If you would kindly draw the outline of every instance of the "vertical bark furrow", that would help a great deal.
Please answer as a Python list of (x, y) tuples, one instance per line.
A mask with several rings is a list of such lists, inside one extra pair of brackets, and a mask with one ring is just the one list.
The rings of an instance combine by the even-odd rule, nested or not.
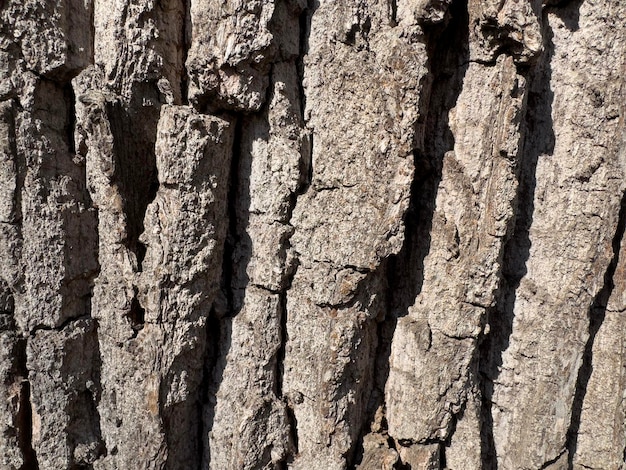
[(483, 464), (487, 468), (497, 468), (494, 434), (493, 411), (496, 406), (492, 401), (494, 384), (496, 384), (501, 370), (504, 351), (508, 348), (513, 327), (516, 292), (522, 279), (526, 275), (531, 245), (530, 232), (535, 206), (536, 174), (539, 155), (551, 155), (554, 150), (555, 139), (551, 112), (554, 95), (550, 87), (551, 71), (550, 64), (554, 53), (553, 36), (545, 16), (542, 22), (543, 45), (541, 54), (536, 62), (528, 72), (528, 94), (526, 107), (524, 111), (522, 134), (523, 140), (519, 163), (519, 184), (516, 197), (514, 223), (503, 249), (500, 285), (496, 295), (496, 303), (488, 312), (489, 332), (480, 346), (482, 351), (480, 365), (481, 383), (481, 452)]
[[(287, 459), (292, 450), (286, 405), (282, 395), (282, 358), (284, 354), (284, 341), (285, 291), (288, 287), (294, 260), (288, 243), (293, 231), (289, 222), (300, 179), (301, 155), (304, 142), (297, 92), (295, 63), (291, 61), (273, 64), (270, 82), (271, 94), (261, 114), (247, 119), (242, 126), (238, 151), (237, 183), (232, 216), (235, 221), (231, 262), (233, 269), (230, 285), (233, 297), (228, 321), (231, 329), (231, 340), (222, 351), (226, 365), (217, 387), (217, 402), (211, 437), (211, 468), (223, 468), (241, 459), (245, 468), (278, 463)], [(235, 433), (236, 426), (256, 443), (252, 448), (231, 448)], [(278, 122), (290, 131), (286, 139), (278, 131)], [(233, 411), (229, 405), (234, 402), (240, 403), (240, 410)], [(241, 369), (249, 369), (249, 376), (240, 376)]]
[[(529, 245), (527, 260), (512, 302), (513, 318), (511, 332), (494, 387), (493, 399), (494, 439), (499, 468), (539, 467), (557, 458), (568, 460), (565, 450), (568, 429), (572, 416), (576, 382), (589, 333), (588, 311), (600, 289), (612, 256), (611, 239), (615, 235), (623, 185), (623, 165), (621, 154), (615, 144), (615, 137), (620, 134), (618, 123), (621, 83), (614, 71), (623, 67), (623, 26), (617, 25), (606, 32), (606, 40), (600, 47), (601, 53), (588, 55), (583, 74), (570, 54), (582, 54), (597, 47), (590, 42), (590, 34), (605, 23), (605, 15), (619, 12), (622, 7), (612, 2), (603, 2), (601, 8), (575, 2), (553, 9), (545, 9), (545, 34), (548, 38), (543, 77), (536, 84), (544, 88), (542, 102), (550, 105), (542, 122), (552, 123), (550, 127), (533, 128), (526, 140), (525, 150), (531, 159), (537, 161), (533, 181), (533, 210), (528, 232)], [(588, 77), (593, 77), (594, 85), (587, 88)], [(561, 217), (554, 217), (554, 210), (560, 211)], [(610, 174), (617, 177), (605, 179)]]
[[(143, 340), (161, 344), (161, 350), (155, 351), (158, 363), (150, 366), (159, 379), (158, 394), (159, 410), (167, 446), (166, 468), (176, 468), (181, 461), (193, 461), (203, 444), (194, 440), (196, 433), (186, 436), (175, 431), (178, 427), (192, 432), (199, 427), (202, 417), (197, 415), (196, 403), (202, 399), (199, 393), (203, 375), (206, 332), (210, 312), (219, 288), (222, 269), (223, 252), (227, 229), (227, 192), (235, 124), (230, 120), (199, 114), (190, 107), (164, 106), (157, 131), (156, 156), (160, 185), (155, 199), (148, 207), (145, 220), (146, 230), (140, 239), (146, 244), (145, 270), (141, 273), (139, 294), (146, 308), (146, 324), (140, 335)], [(177, 217), (182, 211), (184, 218)]]
[[(12, 181), (4, 181), (3, 188), (12, 196), (2, 198), (3, 209), (9, 209), (3, 218), (2, 246), (3, 262), (2, 276), (15, 303), (15, 310), (11, 312), (12, 332), (16, 358), (13, 382), (8, 391), (9, 402), (17, 407), (17, 415), (6, 421), (17, 430), (23, 464), (7, 463), (7, 468), (70, 467), (91, 464), (102, 452), (96, 405), (98, 392), (94, 350), (98, 346), (93, 324), (89, 323), (91, 288), (99, 269), (98, 260), (96, 216), (86, 190), (85, 161), (76, 154), (74, 96), (70, 80), (89, 64), (92, 54), (92, 39), (89, 24), (93, 10), (90, 2), (63, 1), (50, 4), (31, 2), (6, 2), (2, 5), (3, 45), (12, 40), (15, 44), (3, 48), (3, 74), (10, 73), (2, 82), (9, 87), (11, 119), (3, 119), (3, 124), (12, 128), (6, 142), (10, 147), (5, 155), (3, 176)], [(7, 457), (14, 453), (8, 448)]]
[[(440, 57), (448, 54), (451, 70), (457, 73), (455, 95), (448, 90), (441, 109), (429, 107), (435, 119), (440, 119), (439, 131), (424, 136), (433, 139), (431, 158), (440, 171), (434, 204), (428, 248), (423, 263), (423, 278), (419, 292), (398, 322), (392, 344), (389, 379), (386, 386), (388, 431), (400, 444), (400, 458), (405, 463), (420, 466), (425, 459), (445, 460), (450, 467), (481, 468), (480, 447), (465, 444), (480, 441), (478, 347), (487, 324), (486, 311), (493, 307), (500, 280), (502, 249), (510, 230), (517, 185), (522, 116), (526, 101), (526, 79), (518, 71), (519, 63), (525, 55), (500, 53), (488, 61), (468, 60), (480, 55), (481, 44), (468, 41), (474, 31), (463, 30), (463, 25), (478, 22), (475, 5), (452, 3), (453, 21), (449, 27), (459, 36), (434, 58), (434, 64), (445, 64)], [(438, 74), (455, 75), (443, 67)], [(532, 24), (533, 17), (524, 20)], [(493, 96), (484, 90), (494, 90)]]
[(578, 372), (575, 391), (572, 404), (572, 411), (567, 436), (566, 448), (568, 452), (569, 463), (571, 467), (575, 456), (578, 442), (578, 435), (581, 424), (581, 417), (587, 391), (593, 370), (593, 354), (595, 341), (606, 317), (609, 300), (615, 287), (615, 277), (620, 260), (621, 247), (626, 227), (626, 200), (623, 195), (620, 210), (616, 231), (612, 242), (613, 256), (604, 275), (602, 288), (598, 291), (589, 309), (589, 325), (588, 338), (584, 348), (582, 362)]

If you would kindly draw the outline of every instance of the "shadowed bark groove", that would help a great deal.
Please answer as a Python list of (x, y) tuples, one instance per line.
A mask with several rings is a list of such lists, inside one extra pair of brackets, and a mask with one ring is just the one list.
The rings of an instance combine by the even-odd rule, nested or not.
[[(124, 103), (118, 101), (111, 104), (107, 112), (111, 119), (111, 128), (116, 156), (114, 181), (117, 182), (123, 203), (127, 226), (127, 234), (124, 242), (130, 251), (135, 254), (137, 261), (137, 271), (141, 271), (146, 248), (139, 240), (140, 235), (144, 232), (144, 220), (147, 207), (154, 199), (159, 187), (154, 150), (154, 141), (159, 113), (159, 109), (152, 109), (138, 117), (138, 103), (131, 105), (132, 111), (129, 111)], [(151, 95), (156, 96), (156, 90), (148, 86), (145, 93), (139, 93), (142, 99)]]
[(20, 387), (17, 423), (18, 444), (23, 456), (22, 470), (39, 470), (39, 465), (36, 454), (32, 446), (32, 408), (30, 398), (30, 384), (28, 381), (28, 372), (26, 368), (26, 340), (18, 340), (16, 344), (17, 374), (22, 377)]
[[(376, 464), (367, 462), (371, 456), (367, 455), (363, 440), (368, 433), (380, 434), (391, 450), (397, 451), (402, 445), (388, 432), (385, 414), (385, 388), (389, 372), (389, 361), (394, 333), (399, 318), (404, 317), (418, 297), (422, 287), (424, 259), (429, 254), (432, 222), (445, 153), (454, 148), (454, 138), (448, 124), (448, 117), (461, 91), (468, 60), (467, 1), (455, 0), (450, 7), (449, 18), (444, 25), (429, 26), (426, 33), (429, 72), (419, 106), (421, 119), (416, 123), (415, 149), (412, 154), (415, 171), (411, 185), (410, 200), (404, 219), (405, 229), (403, 246), (399, 253), (391, 256), (381, 265), (380, 275), (387, 280), (380, 284), (380, 295), (385, 298), (386, 314), (377, 325), (377, 346), (372, 365), (374, 372), (374, 385), (367, 409), (369, 418), (362, 432), (353, 468)], [(441, 441), (439, 461), (440, 468), (445, 468), (445, 448)], [(411, 468), (400, 459), (393, 467), (398, 469)], [(396, 24), (397, 7), (392, 4), (392, 23)], [(371, 284), (369, 277), (360, 282)]]
[(567, 440), (564, 447), (568, 452), (568, 465), (572, 468), (577, 446), (578, 434), (581, 422), (581, 415), (588, 384), (593, 370), (593, 354), (594, 342), (606, 316), (607, 305), (615, 286), (614, 278), (620, 257), (620, 250), (626, 229), (626, 194), (622, 199), (616, 231), (612, 242), (613, 256), (605, 273), (602, 287), (594, 299), (589, 311), (589, 335), (585, 347), (581, 365), (578, 371), (576, 386), (572, 407), (572, 411), (570, 423), (567, 433)]
[[(599, 327), (597, 315), (598, 299), (606, 295), (606, 274), (614, 271), (615, 236), (623, 190), (622, 176), (601, 184), (607, 192), (595, 193), (599, 183), (597, 170), (622, 172), (621, 151), (613, 138), (621, 133), (608, 116), (620, 114), (620, 107), (607, 94), (621, 95), (621, 85), (603, 61), (612, 54), (610, 45), (601, 52), (602, 60), (588, 56), (586, 69), (592, 75), (601, 71), (598, 80), (610, 91), (595, 99), (592, 90), (584, 91), (589, 79), (575, 76), (576, 65), (568, 57), (571, 50), (588, 51), (586, 31), (604, 22), (604, 15), (621, 6), (607, 4), (602, 11), (595, 11), (585, 2), (576, 1), (543, 8), (544, 51), (530, 85), (523, 154), (528, 167), (523, 167), (515, 235), (508, 245), (504, 272), (505, 284), (492, 326), (491, 380), (487, 379), (486, 398), (483, 409), (488, 433), (483, 435), (483, 448), (492, 465), (502, 469), (525, 467), (560, 468), (564, 465), (574, 466), (574, 442), (581, 440), (588, 444), (591, 436), (579, 434), (581, 402), (589, 381), (591, 353)], [(558, 219), (550, 215), (550, 208), (567, 207)], [(592, 128), (602, 144), (593, 143), (585, 137)], [(617, 26), (608, 36), (623, 38), (623, 27)], [(595, 454), (599, 468), (607, 465), (604, 455)], [(615, 63), (623, 63), (623, 54), (616, 52)], [(590, 204), (602, 206), (601, 210), (587, 210)], [(596, 157), (604, 162), (599, 166), (590, 162)], [(578, 115), (589, 120), (580, 127)], [(585, 95), (585, 100), (575, 100), (578, 93)], [(547, 332), (557, 335), (553, 340)]]
[(497, 302), (494, 308), (489, 311), (488, 320), (491, 327), (489, 333), (481, 344), (480, 379), (482, 400), (481, 409), (481, 455), (486, 469), (497, 469), (497, 464), (494, 444), (492, 407), (493, 383), (498, 380), (499, 371), (502, 364), (502, 355), (509, 345), (509, 340), (513, 327), (516, 290), (527, 271), (526, 264), (529, 258), (531, 244), (529, 233), (532, 224), (535, 200), (537, 162), (540, 155), (551, 155), (554, 150), (554, 135), (552, 117), (553, 92), (550, 87), (551, 72), (550, 64), (554, 51), (551, 32), (545, 18), (543, 28), (544, 49), (538, 63), (530, 72), (528, 100), (524, 118), (523, 139), (520, 162), (520, 181), (518, 190), (514, 224), (511, 236), (504, 246), (501, 284), (497, 296)]

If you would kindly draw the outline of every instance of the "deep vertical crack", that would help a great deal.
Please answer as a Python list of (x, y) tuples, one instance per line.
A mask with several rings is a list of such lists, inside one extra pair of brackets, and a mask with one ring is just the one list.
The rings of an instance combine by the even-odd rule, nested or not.
[(552, 117), (552, 104), (554, 96), (551, 86), (552, 73), (550, 64), (554, 53), (553, 35), (546, 15), (542, 26), (543, 52), (534, 67), (527, 71), (528, 77), (528, 95), (525, 118), (522, 124), (521, 134), (519, 182), (514, 218), (511, 222), (510, 236), (502, 248), (502, 265), (498, 290), (495, 295), (496, 306), (487, 310), (487, 321), (490, 326), (490, 332), (483, 340), (480, 345), (479, 371), (478, 375), (481, 394), (481, 460), (486, 470), (497, 469), (492, 402), (495, 382), (498, 378), (503, 361), (503, 354), (508, 349), (513, 328), (515, 303), (518, 288), (527, 271), (526, 265), (530, 257), (530, 232), (535, 208), (534, 204), (536, 183), (536, 170), (540, 155), (551, 155), (554, 151), (555, 139)]
[[(95, 362), (92, 366), (93, 388), (87, 390), (91, 393), (90, 400), (91, 410), (93, 418), (94, 434), (97, 440), (98, 444), (96, 459), (106, 456), (108, 452), (105, 441), (102, 437), (101, 423), (102, 419), (98, 407), (100, 403), (102, 388), (101, 382), (102, 366), (102, 356), (99, 341), (99, 324), (97, 320), (94, 320), (94, 356)], [(89, 314), (91, 317), (91, 308)]]
[(19, 406), (17, 418), (18, 438), (18, 445), (22, 453), (23, 463), (20, 470), (39, 470), (39, 466), (36, 454), (32, 444), (33, 425), (32, 414), (33, 411), (30, 399), (31, 394), (30, 383), (28, 379), (27, 358), (26, 351), (27, 343), (27, 339), (19, 338), (16, 343), (16, 380), (20, 382), (19, 401)]
[(305, 122), (306, 102), (306, 96), (303, 83), (304, 81), (304, 70), (305, 68), (304, 59), (309, 50), (309, 38), (311, 31), (311, 27), (312, 17), (318, 5), (318, 0), (307, 0), (305, 7), (300, 14), (299, 19), (299, 54), (296, 60), (296, 64), (298, 77), (298, 94), (300, 98), (300, 103), (301, 115), (303, 122)]
[(10, 369), (4, 377), (8, 379), (5, 385), (13, 384), (9, 386), (17, 396), (17, 401), (12, 403), (15, 412), (14, 433), (23, 463), (19, 470), (38, 470), (37, 457), (32, 445), (32, 409), (30, 399), (30, 384), (28, 379), (27, 358), (27, 338), (21, 338), (17, 329), (15, 319), (15, 303), (13, 294), (5, 281), (0, 278), (0, 335), (7, 335), (10, 339), (9, 351), (3, 352), (4, 357), (10, 356)]
[(24, 187), (27, 170), (26, 157), (25, 153), (18, 150), (16, 135), (16, 116), (24, 111), (19, 101), (11, 99), (7, 108), (3, 107), (1, 117), (6, 123), (8, 127), (8, 141), (9, 155), (13, 156), (13, 161), (15, 173), (15, 188), (12, 199), (12, 211), (10, 220), (2, 222), (8, 222), (15, 226), (17, 232), (16, 238), (22, 241), (22, 191)]
[(279, 305), (280, 345), (276, 355), (276, 394), (279, 399), (283, 399), (284, 364), (286, 351), (287, 335), (287, 299), (286, 290), (283, 290), (279, 295)]
[[(211, 460), (209, 436), (213, 428), (217, 401), (217, 391), (222, 381), (225, 366), (226, 355), (230, 348), (232, 332), (232, 318), (240, 311), (242, 294), (237, 277), (234, 264), (240, 264), (235, 258), (236, 249), (241, 237), (238, 214), (239, 193), (241, 184), (239, 170), (240, 172), (243, 117), (233, 116), (234, 130), (227, 195), (227, 205), (228, 227), (222, 255), (222, 270), (219, 291), (207, 319), (206, 330), (206, 346), (203, 359), (203, 369), (201, 381), (200, 399), (198, 405), (200, 417), (197, 431), (200, 468), (208, 468)], [(239, 260), (244, 264), (248, 260)]]
[[(442, 469), (446, 469), (447, 467), (446, 449), (446, 445), (444, 443), (440, 443), (439, 446), (439, 468)], [(452, 436), (453, 432), (450, 434), (450, 438)]]
[(391, 26), (398, 26), (397, 9), (398, 9), (397, 4), (397, 0), (389, 0), (389, 8), (390, 22)]
[(246, 259), (236, 260), (235, 255), (238, 246), (241, 242), (242, 233), (246, 227), (239, 227), (242, 223), (247, 225), (247, 221), (241, 221), (238, 213), (239, 193), (241, 184), (240, 177), (241, 148), (243, 133), (243, 118), (238, 116), (235, 123), (232, 155), (227, 198), (228, 202), (227, 212), (229, 224), (224, 249), (222, 267), (222, 281), (221, 288), (227, 303), (227, 316), (232, 317), (236, 315), (240, 308), (236, 303), (235, 289), (240, 290), (245, 287), (246, 280), (237, 279), (234, 264), (240, 264), (247, 265), (249, 258), (249, 254), (246, 255)]
[[(291, 225), (292, 215), (297, 203), (298, 197), (307, 192), (312, 181), (313, 175), (313, 132), (305, 132), (306, 126), (306, 94), (304, 86), (305, 64), (305, 57), (309, 51), (309, 39), (311, 32), (312, 17), (319, 4), (317, 0), (307, 0), (298, 18), (299, 33), (298, 38), (298, 55), (295, 60), (297, 80), (300, 120), (302, 127), (299, 166), (299, 179), (296, 190), (290, 196), (286, 225)], [(287, 468), (299, 451), (298, 424), (293, 406), (288, 397), (283, 396), (283, 385), (285, 377), (284, 365), (286, 354), (288, 338), (288, 316), (287, 297), (298, 267), (298, 260), (296, 259), (283, 275), (285, 279), (284, 285), (280, 292), (280, 346), (277, 354), (276, 375), (276, 389), (277, 395), (284, 403), (289, 429), (289, 434), (291, 441), (291, 451), (284, 461), (283, 466)], [(291, 250), (290, 237), (285, 242), (285, 250)]]
[[(467, 0), (454, 0), (450, 6), (449, 22), (428, 27), (426, 39), (429, 73), (424, 79), (419, 106), (421, 119), (415, 123), (416, 134), (413, 155), (415, 172), (410, 191), (410, 202), (404, 218), (405, 229), (404, 242), (399, 253), (388, 258), (379, 268), (387, 281), (384, 294), (387, 298), (387, 313), (377, 326), (377, 347), (373, 366), (375, 371), (375, 383), (367, 412), (371, 419), (365, 423), (373, 422), (376, 410), (386, 408), (385, 389), (388, 377), (392, 342), (398, 319), (407, 315), (410, 307), (414, 304), (422, 289), (424, 278), (424, 262), (430, 250), (431, 232), (437, 194), (441, 178), (444, 154), (454, 148), (454, 137), (449, 126), (449, 112), (455, 105), (461, 91), (468, 60), (469, 25)], [(360, 434), (357, 455), (362, 457), (364, 435), (369, 432), (366, 425)], [(388, 436), (392, 449), (395, 445), (394, 436)], [(407, 467), (399, 461), (395, 468), (402, 469)], [(386, 433), (385, 419), (383, 415), (382, 433)], [(445, 452), (444, 442), (437, 441), (442, 447), (441, 452)]]
[(203, 363), (203, 371), (198, 409), (200, 418), (198, 422), (198, 455), (199, 468), (208, 468), (211, 460), (209, 436), (213, 426), (215, 414), (216, 396), (216, 383), (221, 382), (224, 366), (221, 349), (225, 345), (230, 348), (230, 330), (226, 319), (218, 318), (213, 307), (207, 320), (206, 331), (207, 335), (206, 346)]
[(90, 55), (89, 60), (89, 64), (94, 65), (95, 63), (95, 38), (96, 34), (95, 21), (95, 9), (94, 2), (90, 2), (89, 5), (89, 17), (90, 15), (89, 24), (90, 31), (89, 36), (89, 51)]
[(594, 299), (588, 313), (589, 321), (589, 335), (584, 350), (582, 364), (578, 372), (570, 422), (566, 436), (566, 448), (568, 452), (568, 462), (569, 468), (573, 468), (573, 460), (576, 453), (578, 438), (578, 433), (580, 426), (583, 407), (588, 385), (593, 369), (593, 349), (596, 337), (606, 317), (607, 305), (615, 286), (614, 278), (620, 255), (620, 250), (626, 227), (626, 192), (622, 197), (617, 226), (612, 242), (613, 256), (605, 272), (603, 286), (597, 294)]
[(63, 86), (63, 93), (67, 108), (65, 121), (66, 137), (68, 148), (68, 152), (72, 155), (76, 153), (75, 142), (76, 113), (75, 106), (76, 99), (71, 82), (69, 82)]
[(191, 46), (192, 31), (191, 10), (191, 0), (183, 0), (183, 20), (180, 43), (183, 53), (182, 52), (181, 69), (181, 77), (180, 89), (182, 102), (185, 106), (189, 104), (188, 96), (189, 84), (189, 78), (186, 64), (188, 57), (189, 50)]
[(116, 159), (115, 172), (112, 182), (117, 183), (123, 202), (123, 209), (126, 216), (126, 236), (124, 243), (131, 252), (135, 254), (137, 263), (136, 270), (141, 273), (146, 247), (138, 240), (144, 230), (144, 218), (148, 205), (155, 199), (159, 186), (155, 149), (156, 132), (160, 113), (160, 105), (145, 107), (144, 102), (159, 103), (159, 91), (155, 83), (150, 82), (137, 85), (138, 89), (134, 90), (133, 99), (128, 103), (119, 100), (107, 103), (107, 113), (110, 122)]

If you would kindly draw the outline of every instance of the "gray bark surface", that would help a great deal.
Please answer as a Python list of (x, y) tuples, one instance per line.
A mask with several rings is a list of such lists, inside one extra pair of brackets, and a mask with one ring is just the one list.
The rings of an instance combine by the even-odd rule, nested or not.
[(619, 0), (94, 0), (0, 0), (0, 470), (158, 469), (249, 470), (453, 470), (626, 469), (626, 90), (626, 2)]

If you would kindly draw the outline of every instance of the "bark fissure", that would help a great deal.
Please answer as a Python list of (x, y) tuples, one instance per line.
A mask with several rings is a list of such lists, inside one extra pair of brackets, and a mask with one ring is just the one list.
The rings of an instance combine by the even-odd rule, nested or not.
[(521, 137), (519, 181), (513, 223), (511, 224), (510, 235), (503, 248), (499, 287), (496, 296), (496, 305), (488, 310), (487, 321), (490, 326), (490, 331), (480, 345), (479, 380), (481, 392), (481, 451), (482, 459), (487, 468), (497, 470), (497, 465), (492, 408), (498, 405), (492, 401), (494, 383), (496, 383), (503, 363), (502, 358), (509, 345), (509, 339), (513, 331), (514, 311), (517, 290), (527, 271), (526, 264), (529, 259), (531, 246), (530, 233), (535, 205), (536, 173), (539, 156), (553, 154), (555, 141), (551, 114), (552, 110), (553, 93), (550, 88), (551, 74), (550, 64), (554, 51), (551, 30), (546, 18), (544, 18), (543, 31), (544, 50), (536, 65), (528, 73), (529, 79), (527, 103)]
[(16, 345), (16, 371), (17, 377), (21, 377), (19, 398), (19, 408), (17, 420), (18, 443), (22, 454), (23, 462), (20, 470), (39, 470), (39, 464), (36, 453), (32, 445), (33, 419), (32, 421), (31, 386), (28, 380), (28, 372), (26, 364), (26, 347), (27, 339), (18, 339)]
[(279, 292), (279, 308), (280, 330), (280, 345), (276, 354), (276, 394), (279, 399), (284, 400), (287, 406), (289, 406), (283, 395), (284, 367), (284, 361), (286, 352), (287, 336), (287, 297), (288, 286), (284, 291)]
[(308, 42), (310, 32), (312, 16), (315, 10), (314, 4), (315, 0), (306, 0), (304, 9), (301, 12), (298, 18), (298, 55), (295, 62), (296, 63), (298, 79), (298, 94), (300, 101), (301, 116), (304, 121), (305, 117), (306, 101), (306, 96), (303, 84), (304, 76), (304, 71), (305, 65), (304, 60), (308, 52), (309, 43)]
[[(237, 204), (240, 187), (240, 166), (241, 156), (242, 122), (243, 118), (237, 115), (235, 125), (233, 146), (230, 173), (227, 214), (229, 223), (227, 236), (225, 242), (222, 266), (222, 292), (225, 297), (227, 308), (224, 316), (231, 317), (237, 315), (241, 306), (236, 304), (236, 299), (241, 296), (235, 294), (235, 289), (243, 289), (248, 280), (235, 279), (236, 273), (234, 267), (235, 261), (234, 256), (237, 245), (241, 243), (241, 238), (245, 235), (241, 232), (242, 228), (241, 225), (245, 226), (247, 222), (239, 220)], [(246, 266), (249, 260), (248, 255), (242, 260), (237, 260), (236, 263)]]
[[(201, 468), (208, 468), (211, 462), (211, 452), (209, 436), (214, 426), (217, 393), (223, 379), (226, 359), (232, 341), (232, 318), (238, 314), (241, 307), (241, 293), (236, 289), (240, 288), (234, 267), (235, 261), (234, 254), (241, 237), (237, 207), (240, 178), (241, 145), (242, 135), (242, 115), (232, 116), (234, 129), (230, 165), (226, 214), (228, 218), (228, 227), (224, 244), (219, 292), (208, 316), (206, 329), (207, 335), (206, 342), (207, 346), (203, 359), (203, 371), (201, 383), (201, 396), (200, 407), (203, 418), (198, 421), (199, 449), (201, 453)], [(247, 260), (239, 261), (247, 264)]]
[(588, 338), (585, 344), (581, 365), (578, 371), (574, 396), (571, 411), (571, 416), (564, 447), (568, 454), (568, 462), (569, 468), (573, 468), (574, 460), (576, 453), (582, 411), (589, 381), (593, 371), (593, 351), (596, 337), (604, 321), (606, 314), (607, 305), (615, 286), (614, 278), (620, 257), (620, 250), (626, 229), (626, 193), (622, 198), (615, 234), (612, 242), (613, 256), (605, 272), (602, 286), (593, 300), (588, 313), (589, 323)]
[(398, 22), (397, 19), (397, 15), (398, 9), (397, 0), (390, 0), (389, 2), (390, 16), (390, 22), (391, 26), (397, 26)]
[(183, 21), (182, 23), (180, 43), (183, 51), (181, 61), (182, 65), (180, 87), (182, 105), (189, 105), (188, 93), (189, 91), (189, 79), (187, 67), (187, 61), (192, 38), (193, 34), (191, 18), (191, 6), (192, 0), (183, 0)]
[(63, 92), (67, 108), (66, 131), (68, 150), (71, 154), (76, 154), (74, 133), (76, 126), (76, 110), (75, 108), (76, 98), (70, 81), (63, 88)]
[(30, 398), (30, 384), (26, 379), (22, 384), (22, 388), (20, 404), (20, 412), (17, 420), (19, 441), (19, 445), (22, 452), (23, 459), (22, 470), (39, 470), (39, 466), (36, 454), (31, 443), (32, 437), (32, 418)]
[[(445, 441), (449, 442), (452, 432), (445, 439), (407, 440), (389, 434), (386, 419), (385, 389), (389, 373), (391, 347), (398, 320), (406, 315), (419, 297), (424, 280), (424, 262), (430, 251), (430, 238), (437, 194), (442, 175), (443, 158), (446, 153), (454, 148), (454, 139), (448, 124), (449, 111), (454, 107), (462, 89), (463, 78), (468, 61), (463, 58), (467, 53), (467, 1), (457, 0), (452, 3), (447, 24), (429, 27), (425, 41), (428, 58), (429, 74), (423, 79), (424, 87), (419, 102), (420, 120), (414, 124), (417, 130), (412, 158), (415, 169), (411, 185), (409, 204), (404, 217), (404, 241), (400, 252), (384, 261), (379, 269), (385, 280), (381, 294), (386, 298), (386, 315), (378, 321), (376, 333), (377, 344), (372, 365), (375, 372), (375, 382), (367, 411), (369, 418), (361, 432), (354, 461), (355, 465), (362, 464), (364, 456), (364, 437), (370, 432), (377, 433), (386, 438), (390, 449), (395, 450), (400, 456), (392, 468), (399, 469), (410, 468), (410, 462), (403, 462), (400, 451), (413, 445), (439, 445), (437, 460), (445, 459)], [(392, 2), (392, 24), (397, 24), (397, 6)], [(368, 285), (370, 278), (376, 278), (376, 274), (370, 273), (358, 286)]]
[(199, 414), (202, 418), (198, 422), (198, 430), (197, 430), (199, 446), (198, 447), (200, 453), (199, 458), (200, 468), (208, 468), (210, 461), (210, 450), (208, 437), (213, 427), (216, 400), (214, 385), (215, 381), (221, 381), (223, 370), (219, 362), (220, 354), (219, 345), (226, 341), (230, 341), (230, 337), (225, 337), (222, 332), (223, 330), (222, 325), (223, 321), (218, 318), (215, 313), (215, 309), (212, 309), (207, 321), (207, 348), (203, 360), (203, 373), (200, 390), (201, 394), (201, 398), (198, 406)]
[(29, 335), (33, 337), (40, 331), (62, 331), (70, 325), (79, 321), (92, 318), (91, 317), (90, 313), (85, 313), (85, 314), (75, 317), (68, 318), (59, 325), (54, 327), (42, 324), (36, 326), (30, 330)]
[[(127, 103), (120, 100), (108, 104), (107, 114), (110, 120), (116, 159), (114, 181), (117, 182), (124, 207), (126, 230), (125, 245), (136, 257), (136, 271), (141, 272), (146, 249), (144, 245), (139, 239), (144, 230), (144, 221), (147, 208), (156, 196), (159, 184), (154, 147), (159, 108), (147, 109), (142, 109), (139, 102)], [(145, 90), (148, 96), (158, 93), (155, 87), (150, 83)], [(137, 96), (136, 101), (143, 99)]]

